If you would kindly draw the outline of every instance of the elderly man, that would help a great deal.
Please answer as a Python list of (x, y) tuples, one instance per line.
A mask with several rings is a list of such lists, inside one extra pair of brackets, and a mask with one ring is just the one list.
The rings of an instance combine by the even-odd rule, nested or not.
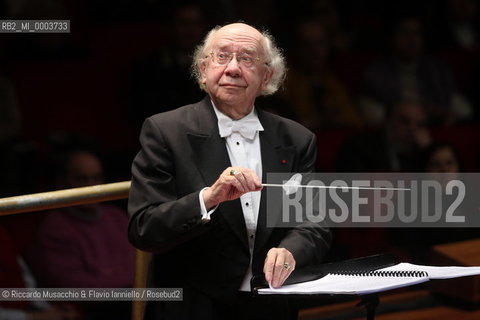
[(129, 240), (138, 248), (155, 252), (150, 271), (150, 285), (157, 287), (179, 287), (184, 289), (182, 302), (148, 303), (146, 313), (148, 319), (280, 319), (289, 317), (288, 304), (277, 298), (253, 298), (249, 295), (251, 275), (263, 273), (272, 286), (279, 288), (295, 268), (320, 262), (330, 243), (330, 232), (318, 225), (293, 228), (267, 228), (266, 217), (268, 210), (260, 179), (270, 172), (311, 172), (314, 168), (316, 153), (316, 142), (313, 134), (299, 124), (254, 108), (256, 96), (274, 93), (283, 80), (285, 69), (283, 58), (270, 36), (242, 23), (236, 23), (212, 29), (195, 52), (193, 66), (199, 84), (209, 95), (200, 102), (150, 117), (145, 121), (140, 138), (143, 147), (133, 162), (132, 171), (133, 176), (129, 202), (130, 221)]

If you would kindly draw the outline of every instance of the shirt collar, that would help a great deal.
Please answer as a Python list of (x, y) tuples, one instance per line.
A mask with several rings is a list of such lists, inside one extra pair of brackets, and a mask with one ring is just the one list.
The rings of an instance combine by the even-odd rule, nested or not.
[(244, 137), (251, 140), (254, 139), (257, 131), (265, 131), (259, 120), (254, 106), (250, 113), (244, 117), (238, 120), (234, 120), (229, 117), (220, 111), (215, 105), (212, 100), (212, 105), (218, 120), (218, 124), (219, 132), (221, 137), (225, 137), (229, 136), (233, 132), (238, 132)]

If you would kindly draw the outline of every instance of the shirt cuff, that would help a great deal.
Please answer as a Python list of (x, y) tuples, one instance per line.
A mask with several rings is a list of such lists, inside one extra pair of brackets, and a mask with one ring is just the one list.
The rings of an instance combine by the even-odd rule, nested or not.
[(202, 221), (206, 222), (210, 221), (210, 216), (218, 207), (218, 205), (213, 208), (209, 211), (207, 213), (207, 210), (205, 204), (203, 200), (203, 192), (210, 187), (205, 187), (200, 191), (199, 196), (200, 207), (201, 209)]

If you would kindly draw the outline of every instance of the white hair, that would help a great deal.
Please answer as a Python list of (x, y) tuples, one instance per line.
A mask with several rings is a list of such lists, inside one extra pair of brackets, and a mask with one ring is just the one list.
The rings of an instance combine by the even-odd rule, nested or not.
[[(281, 49), (277, 47), (273, 38), (267, 31), (261, 32), (263, 39), (263, 48), (266, 59), (267, 60), (266, 65), (272, 72), (272, 77), (267, 85), (260, 93), (260, 95), (269, 95), (275, 93), (283, 83), (286, 75), (286, 66), (284, 57)], [(207, 50), (209, 49), (211, 40), (215, 34), (222, 26), (217, 26), (211, 30), (210, 30), (200, 45), (196, 47), (193, 56), (193, 60), (191, 68), (192, 75), (198, 83), (201, 89), (206, 90), (205, 86), (202, 82), (200, 69), (205, 60), (209, 56)]]

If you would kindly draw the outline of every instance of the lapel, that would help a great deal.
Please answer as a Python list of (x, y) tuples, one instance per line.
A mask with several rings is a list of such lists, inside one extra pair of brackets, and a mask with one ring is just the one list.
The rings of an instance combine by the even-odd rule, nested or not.
[[(217, 120), (209, 96), (194, 106), (195, 110), (195, 116), (193, 120), (195, 123), (192, 131), (187, 133), (187, 135), (190, 145), (196, 156), (196, 164), (206, 185), (209, 186), (213, 184), (223, 170), (231, 165), (224, 139), (220, 137), (218, 129)], [(240, 202), (240, 200), (236, 200), (222, 203), (216, 211), (220, 211), (215, 215), (220, 219), (225, 220), (232, 230), (242, 243), (246, 250), (248, 250), (248, 245), (246, 227)]]
[[(283, 139), (284, 131), (279, 126), (277, 121), (267, 113), (257, 109), (259, 118), (265, 130), (260, 133), (260, 137), (262, 160), (262, 181), (266, 182), (268, 173), (292, 172), (295, 159), (295, 145), (287, 145)], [(255, 241), (254, 251), (260, 250), (267, 242), (274, 228), (267, 228), (267, 215), (280, 214), (276, 212), (267, 212), (266, 187), (262, 190)], [(279, 217), (270, 217), (274, 219)]]
[[(206, 185), (212, 185), (224, 169), (231, 165), (224, 139), (219, 134), (216, 116), (208, 96), (194, 107), (195, 113), (193, 130), (187, 134), (190, 145), (196, 156), (196, 164)], [(262, 181), (266, 181), (267, 173), (292, 172), (295, 159), (295, 146), (286, 144), (282, 136), (284, 132), (272, 116), (257, 109), (259, 119), (265, 130), (260, 133), (260, 142), (262, 158)], [(218, 219), (224, 219), (241, 242), (246, 250), (248, 250), (248, 242), (245, 223), (239, 198), (236, 200), (222, 203), (217, 210), (219, 211)], [(267, 242), (274, 228), (267, 228), (266, 223), (267, 218), (266, 197), (266, 189), (262, 189), (255, 241), (255, 251), (260, 250)], [(279, 214), (281, 213), (268, 212), (268, 214)]]

